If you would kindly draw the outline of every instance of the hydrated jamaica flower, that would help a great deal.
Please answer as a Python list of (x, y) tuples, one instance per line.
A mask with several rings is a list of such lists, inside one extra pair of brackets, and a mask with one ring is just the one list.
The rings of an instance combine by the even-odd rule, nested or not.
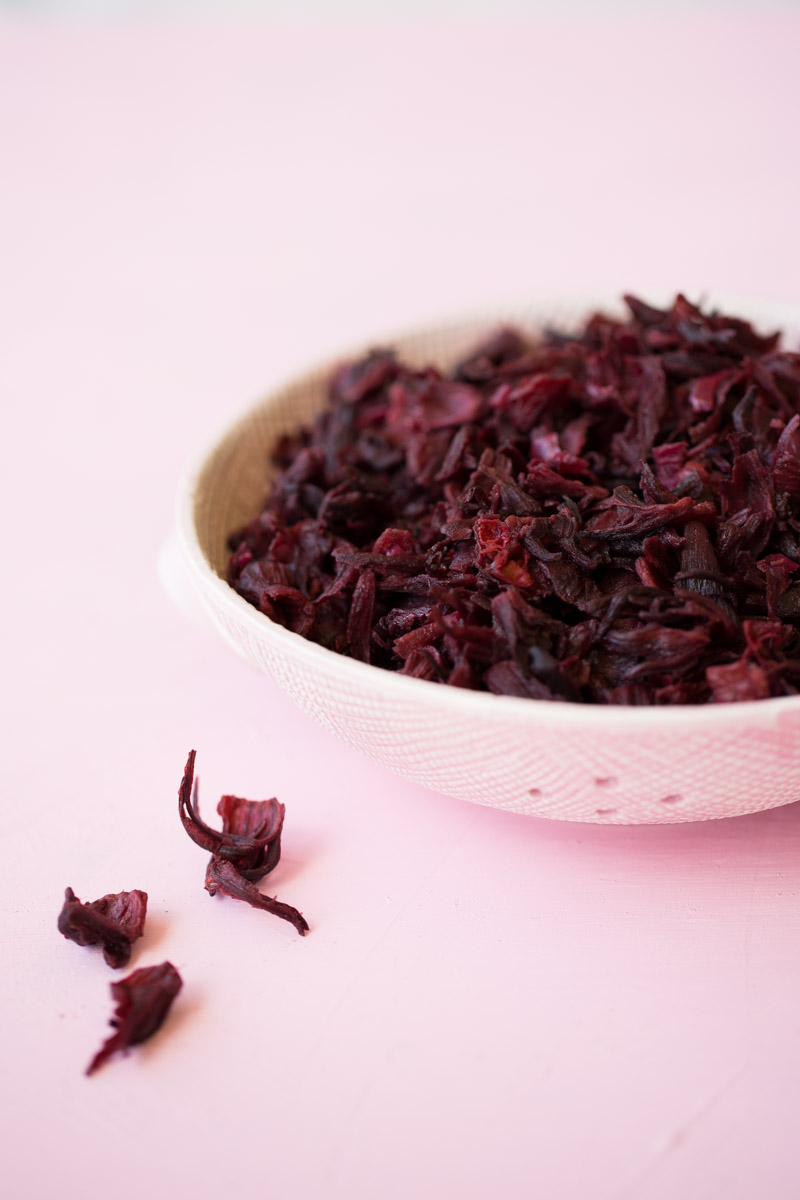
[(72, 889), (68, 887), (65, 892), (65, 901), (58, 918), (58, 930), (68, 939), (82, 946), (102, 945), (106, 961), (114, 968), (124, 967), (130, 959), (132, 943), (142, 936), (145, 922), (148, 896), (146, 892), (136, 889), (132, 891), (106, 895), (96, 901), (83, 903), (75, 895)]
[(117, 1051), (122, 1051), (151, 1037), (162, 1025), (174, 1000), (182, 986), (182, 979), (172, 963), (165, 962), (160, 965), (138, 969), (124, 979), (111, 984), (112, 997), (116, 1004), (116, 1012), (109, 1022), (116, 1032), (106, 1040), (91, 1062), (85, 1074), (91, 1074), (101, 1066)]
[(274, 456), (278, 467), (264, 511), (230, 537), (229, 583), (270, 619), (336, 653), (420, 679), (521, 697), (590, 703), (673, 704), (741, 701), (800, 693), (800, 354), (779, 348), (777, 334), (761, 335), (741, 318), (702, 310), (680, 295), (664, 311), (627, 296), (627, 319), (595, 315), (576, 333), (547, 332), (535, 342), (503, 328), (462, 360), (451, 374), (411, 368), (385, 348), (338, 370), (330, 384), (329, 405), (306, 431), (281, 439)]
[(189, 754), (179, 791), (179, 814), (184, 828), (195, 843), (211, 853), (206, 875), (206, 890), (212, 895), (219, 892), (265, 910), (291, 923), (302, 936), (310, 928), (301, 913), (292, 907), (262, 893), (254, 886), (256, 882), (274, 869), (280, 858), (282, 829), (286, 807), (276, 800), (250, 801), (231, 795), (222, 796), (217, 807), (223, 826), (221, 831), (214, 830), (201, 819), (198, 808), (198, 787), (193, 775), (196, 753), (193, 749)]

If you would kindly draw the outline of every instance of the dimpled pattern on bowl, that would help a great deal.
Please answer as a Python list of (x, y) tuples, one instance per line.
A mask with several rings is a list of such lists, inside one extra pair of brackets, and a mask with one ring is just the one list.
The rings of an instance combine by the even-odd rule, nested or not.
[[(234, 648), (275, 681), (293, 701), (341, 739), (398, 774), (427, 787), (472, 802), (543, 817), (603, 823), (670, 823), (739, 815), (800, 800), (800, 697), (736, 704), (637, 709), (555, 703), (477, 693), (402, 676), (337, 655), (281, 628), (250, 606), (224, 582), (227, 535), (257, 512), (264, 497), (269, 450), (277, 436), (307, 421), (325, 402), (327, 379), (335, 363), (329, 363), (276, 390), (228, 431), (185, 482), (179, 499), (178, 534), (196, 587), (213, 622)], [(411, 363), (449, 365), (490, 328), (504, 321), (534, 332), (546, 324), (573, 326), (599, 305), (610, 311), (619, 306), (604, 298), (486, 314), (478, 319), (383, 341)], [(752, 319), (761, 327), (781, 327), (790, 348), (800, 340), (800, 315), (776, 308), (728, 301), (719, 306)], [(362, 353), (364, 346), (336, 361)]]

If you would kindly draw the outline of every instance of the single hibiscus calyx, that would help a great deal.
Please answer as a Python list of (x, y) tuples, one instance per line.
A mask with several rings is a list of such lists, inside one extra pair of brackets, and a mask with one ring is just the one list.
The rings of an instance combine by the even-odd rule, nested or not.
[(93, 902), (83, 902), (77, 898), (71, 887), (65, 889), (65, 900), (58, 918), (58, 929), (64, 937), (82, 946), (102, 946), (105, 959), (111, 967), (122, 968), (130, 960), (132, 944), (142, 936), (146, 917), (148, 895), (140, 889), (108, 894)]
[(272, 870), (279, 860), (281, 835), (286, 807), (273, 798), (263, 801), (248, 801), (232, 795), (223, 796), (218, 805), (218, 812), (224, 822), (222, 831), (212, 829), (200, 818), (197, 800), (198, 788), (193, 776), (196, 753), (193, 749), (189, 755), (179, 793), (179, 812), (184, 828), (195, 843), (217, 856), (232, 861), (247, 878), (257, 879)]
[(175, 967), (169, 961), (155, 966), (140, 968), (124, 979), (111, 984), (112, 997), (116, 1004), (116, 1009), (110, 1023), (115, 1032), (105, 1042), (89, 1064), (86, 1073), (91, 1075), (112, 1056), (148, 1039), (161, 1027), (182, 985), (182, 979)]
[(211, 853), (206, 875), (206, 889), (212, 896), (218, 892), (269, 912), (291, 923), (300, 935), (305, 935), (309, 927), (303, 915), (293, 907), (263, 894), (255, 887), (255, 883), (273, 870), (280, 860), (282, 831), (286, 807), (275, 799), (252, 801), (232, 795), (223, 795), (216, 808), (222, 821), (222, 830), (214, 830), (203, 821), (199, 813), (197, 782), (194, 777), (196, 751), (190, 750), (179, 791), (179, 815), (184, 828), (195, 843)]

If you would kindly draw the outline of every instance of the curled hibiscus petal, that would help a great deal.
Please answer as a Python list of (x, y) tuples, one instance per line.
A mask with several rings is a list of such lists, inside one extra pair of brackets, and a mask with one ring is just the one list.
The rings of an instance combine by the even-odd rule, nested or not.
[(208, 864), (206, 876), (206, 890), (212, 895), (221, 892), (230, 897), (244, 901), (254, 907), (262, 909), (291, 923), (300, 935), (304, 936), (309, 930), (308, 922), (297, 909), (262, 893), (237, 870), (234, 864), (214, 855)]
[(179, 791), (179, 814), (185, 830), (196, 844), (209, 851), (236, 862), (246, 870), (259, 870), (269, 858), (272, 867), (277, 863), (280, 852), (280, 840), (285, 808), (274, 799), (263, 801), (247, 801), (234, 796), (225, 796), (219, 801), (218, 811), (223, 819), (223, 831), (215, 831), (200, 818), (198, 806), (198, 783), (194, 779), (194, 768), (196, 753), (193, 749), (189, 755)]

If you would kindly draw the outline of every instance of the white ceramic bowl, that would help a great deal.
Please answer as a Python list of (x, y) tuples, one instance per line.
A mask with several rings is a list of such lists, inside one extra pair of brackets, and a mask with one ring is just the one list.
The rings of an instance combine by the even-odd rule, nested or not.
[[(276, 436), (304, 424), (324, 404), (327, 379), (335, 363), (329, 362), (275, 390), (229, 429), (184, 481), (178, 503), (178, 538), (193, 582), (211, 620), (232, 646), (277, 683), (299, 706), (349, 744), (400, 775), (432, 789), (476, 803), (543, 817), (602, 823), (674, 823), (744, 814), (800, 800), (800, 696), (728, 705), (625, 708), (546, 702), (471, 692), (402, 676), (340, 656), (283, 629), (249, 605), (224, 581), (227, 535), (258, 512), (265, 495), (268, 455)], [(545, 324), (574, 325), (597, 306), (615, 312), (619, 304), (602, 297), (499, 311), (410, 335), (372, 340), (370, 344), (392, 344), (407, 362), (448, 366), (489, 329), (507, 321), (534, 333)], [(754, 320), (762, 328), (783, 328), (787, 346), (800, 344), (800, 312), (777, 307), (713, 298), (721, 307)], [(369, 347), (360, 346), (336, 361), (353, 357)]]

